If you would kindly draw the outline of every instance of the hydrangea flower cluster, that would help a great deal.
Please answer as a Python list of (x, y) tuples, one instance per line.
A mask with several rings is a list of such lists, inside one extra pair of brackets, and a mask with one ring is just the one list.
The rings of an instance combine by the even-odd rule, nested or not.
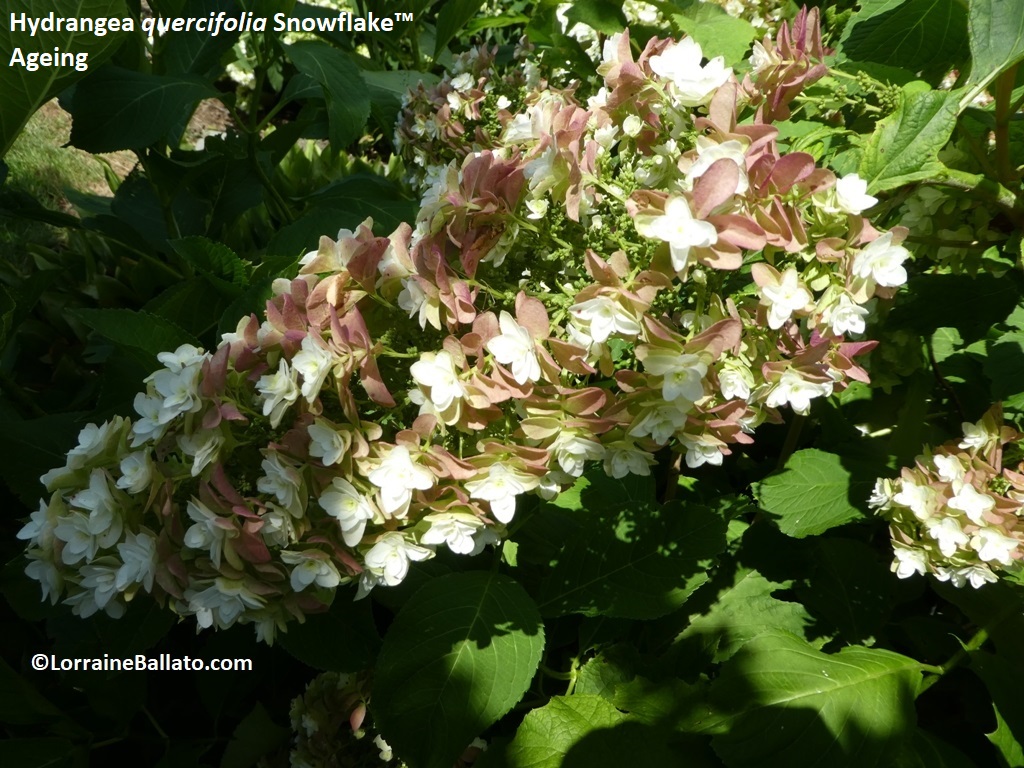
[(291, 727), (294, 734), (294, 743), (289, 762), (292, 768), (318, 768), (329, 765), (362, 766), (379, 766), (388, 765), (399, 768), (405, 764), (395, 760), (392, 750), (379, 734), (370, 737), (367, 708), (369, 693), (369, 681), (367, 675), (352, 675), (326, 671), (311, 680), (303, 694), (292, 701), (290, 712)]
[(594, 93), (583, 102), (584, 83), (556, 89), (529, 73), (502, 74), (487, 51), (477, 50), (434, 89), (420, 88), (409, 100), (398, 131), (408, 152), (423, 160), (424, 194), (414, 228), (403, 223), (388, 237), (375, 237), (370, 220), (303, 257), (298, 277), (276, 281), (264, 318), (245, 317), (212, 353), (187, 346), (165, 353), (134, 404), (139, 417), (88, 426), (63, 466), (43, 476), (49, 494), (20, 535), (28, 541), (29, 571), (53, 602), (62, 597), (83, 617), (102, 609), (116, 617), (140, 589), (206, 628), (251, 622), (267, 641), (291, 619), (326, 608), (339, 584), (357, 583), (359, 593), (402, 582), (413, 563), (432, 557), (440, 547), (471, 556), (505, 536), (525, 493), (552, 499), (596, 463), (612, 478), (649, 474), (659, 452), (676, 452), (690, 469), (721, 461), (785, 406), (806, 414), (814, 401), (868, 376), (854, 359), (875, 345), (862, 339), (873, 298), (891, 296), (906, 279), (901, 230), (878, 233), (861, 214), (875, 202), (857, 176), (838, 178), (805, 153), (782, 153), (773, 124), (804, 85), (824, 74), (818, 19), (812, 10), (757, 46), (752, 73), (740, 81), (720, 58), (707, 61), (694, 40), (651, 39), (637, 57), (627, 32), (605, 40)]
[(1019, 572), (1024, 558), (1024, 464), (1014, 469), (1003, 467), (1004, 447), (1018, 444), (1024, 436), (1003, 424), (998, 406), (977, 423), (964, 422), (962, 440), (950, 442), (918, 457), (914, 467), (904, 468), (899, 478), (878, 480), (869, 504), (890, 520), (895, 559), (891, 569), (901, 578), (928, 573), (959, 588), (969, 583), (974, 589), (997, 580), (997, 572)]
[[(375, 734), (367, 708), (370, 698), (370, 675), (363, 673), (354, 675), (326, 672), (315, 677), (307, 686), (303, 694), (292, 701), (290, 712), (291, 727), (294, 734), (294, 746), (290, 754), (290, 768), (324, 768), (328, 766), (343, 766), (355, 768), (404, 768), (406, 763), (395, 757), (392, 749), (380, 734)], [(475, 739), (455, 762), (453, 768), (469, 768), (488, 747), (482, 739)]]

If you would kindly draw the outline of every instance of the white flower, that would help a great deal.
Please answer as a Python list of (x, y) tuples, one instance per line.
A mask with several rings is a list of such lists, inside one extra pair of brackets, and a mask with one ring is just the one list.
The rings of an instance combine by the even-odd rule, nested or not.
[(218, 429), (209, 430), (201, 429), (191, 434), (183, 434), (178, 436), (177, 443), (185, 454), (193, 458), (191, 473), (192, 477), (197, 477), (203, 470), (207, 466), (218, 457), (219, 451), (225, 440), (224, 434)]
[(709, 247), (718, 242), (718, 235), (714, 225), (694, 218), (687, 201), (684, 197), (677, 196), (669, 198), (666, 203), (664, 215), (655, 217), (645, 226), (641, 224), (638, 229), (642, 235), (658, 239), (669, 243), (672, 267), (678, 272), (683, 272), (688, 267), (691, 248)]
[(408, 449), (399, 445), (394, 447), (375, 469), (369, 473), (368, 479), (380, 489), (381, 508), (389, 516), (403, 518), (407, 514), (414, 490), (426, 490), (432, 487), (436, 481), (435, 475), (427, 468), (415, 463)]
[(379, 751), (379, 759), (384, 762), (390, 762), (394, 756), (393, 751), (389, 744), (384, 740), (382, 736), (378, 734), (373, 739), (375, 745)]
[(121, 416), (110, 422), (106, 422), (101, 425), (89, 424), (80, 431), (78, 438), (78, 446), (68, 451), (66, 466), (70, 469), (79, 469), (85, 467), (90, 461), (98, 456), (110, 447), (110, 443), (118, 437), (125, 421)]
[(911, 254), (902, 246), (892, 244), (893, 232), (887, 232), (871, 242), (854, 257), (852, 271), (855, 277), (885, 287), (898, 287), (907, 281), (907, 273), (902, 264)]
[(100, 549), (112, 546), (120, 537), (122, 526), (121, 518), (116, 515), (109, 519), (100, 519), (94, 520), (80, 512), (73, 512), (72, 514), (58, 518), (54, 531), (54, 536), (64, 543), (61, 553), (61, 560), (68, 565), (73, 565), (82, 560), (89, 562), (95, 559)]
[(372, 520), (374, 516), (374, 510), (368, 499), (347, 481), (339, 477), (332, 478), (331, 488), (319, 497), (318, 502), (327, 514), (337, 519), (346, 545), (350, 547), (356, 547), (363, 537), (367, 521)]
[(662, 395), (666, 401), (671, 402), (679, 400), (692, 404), (704, 398), (704, 389), (703, 382), (708, 370), (707, 364), (697, 355), (653, 347), (649, 347), (643, 363), (646, 372), (663, 377)]
[(269, 503), (266, 510), (260, 517), (263, 524), (259, 531), (260, 535), (269, 546), (280, 548), (285, 548), (297, 538), (293, 519), (288, 513)]
[(638, 115), (629, 115), (623, 120), (622, 127), (623, 133), (630, 138), (635, 138), (642, 130), (644, 126), (643, 120)]
[(173, 372), (178, 372), (188, 368), (199, 366), (210, 356), (202, 350), (188, 344), (180, 345), (174, 352), (162, 352), (157, 355), (157, 359), (168, 369)]
[(576, 479), (560, 470), (551, 470), (541, 478), (537, 490), (537, 494), (542, 498), (549, 501), (557, 497), (563, 487), (572, 483)]
[(106, 474), (100, 469), (94, 469), (90, 474), (89, 487), (78, 492), (69, 499), (70, 506), (88, 511), (91, 519), (105, 519), (114, 514), (115, 508), (115, 503), (110, 491)]
[(860, 178), (858, 174), (854, 173), (838, 179), (834, 188), (836, 206), (843, 212), (856, 215), (878, 203), (877, 198), (867, 194), (867, 182)]
[(422, 330), (428, 323), (437, 330), (441, 329), (440, 316), (440, 302), (438, 296), (431, 297), (423, 290), (419, 283), (414, 277), (410, 276), (402, 279), (402, 289), (397, 299), (398, 306), (407, 312), (410, 318), (418, 316), (418, 321)]
[(521, 385), (527, 382), (535, 382), (540, 379), (541, 371), (535, 341), (527, 329), (519, 325), (507, 311), (501, 311), (499, 318), (500, 335), (489, 340), (485, 346), (499, 363), (510, 366), (514, 380)]
[(93, 564), (83, 566), (80, 571), (81, 576), (80, 587), (86, 592), (74, 595), (64, 602), (73, 606), (73, 612), (83, 618), (87, 618), (99, 610), (104, 610), (115, 619), (124, 614), (124, 606), (116, 600), (118, 589), (116, 583), (119, 564), (114, 558), (103, 558), (103, 560)]
[(665, 50), (662, 54), (651, 57), (649, 63), (652, 71), (656, 74), (672, 81), (679, 104), (689, 107), (701, 106), (708, 103), (716, 90), (726, 82), (732, 73), (732, 69), (724, 66), (724, 58), (720, 56), (713, 59), (705, 66), (701, 66), (703, 55), (701, 48), (692, 38), (686, 38)]
[(260, 466), (266, 474), (257, 480), (257, 489), (262, 493), (274, 496), (280, 506), (295, 518), (303, 518), (305, 505), (305, 494), (300, 492), (302, 481), (301, 475), (297, 469), (283, 462), (280, 455), (276, 451), (269, 450)]
[(138, 447), (144, 443), (150, 441), (154, 442), (160, 439), (168, 428), (168, 424), (160, 421), (160, 414), (163, 402), (162, 398), (150, 396), (145, 393), (138, 393), (134, 399), (133, 406), (141, 418), (135, 420), (132, 426), (132, 436), (131, 447)]
[(883, 478), (877, 478), (874, 487), (867, 503), (870, 509), (887, 509), (892, 501), (892, 485), (890, 480)]
[(975, 524), (980, 526), (985, 524), (984, 515), (995, 507), (995, 501), (991, 496), (979, 492), (971, 485), (963, 485), (947, 503), (949, 508), (961, 511)]
[(938, 520), (934, 519), (926, 521), (928, 535), (937, 542), (941, 553), (948, 558), (956, 554), (958, 548), (967, 544), (969, 540), (968, 536), (964, 534), (958, 521), (950, 516)]
[(64, 585), (64, 580), (60, 571), (53, 562), (48, 559), (49, 554), (37, 549), (29, 549), (26, 554), (30, 561), (25, 569), (25, 574), (30, 578), (39, 582), (42, 590), (42, 600), (50, 600), (51, 604), (56, 605)]
[(29, 542), (30, 546), (37, 546), (43, 549), (49, 549), (52, 543), (53, 534), (60, 512), (66, 511), (60, 501), (59, 495), (55, 495), (49, 505), (45, 500), (40, 500), (40, 505), (38, 509), (31, 513), (29, 522), (17, 532), (16, 538)]
[(895, 547), (894, 551), (895, 559), (892, 565), (892, 569), (900, 579), (910, 578), (915, 572), (925, 576), (927, 565), (927, 551), (902, 547)]
[(619, 303), (607, 296), (598, 296), (570, 307), (570, 312), (575, 318), (585, 324), (594, 342), (605, 342), (613, 333), (632, 339), (641, 333), (641, 325), (635, 315)]
[(451, 85), (454, 90), (462, 92), (465, 92), (469, 90), (475, 85), (475, 81), (471, 73), (467, 72), (463, 72), (455, 77), (451, 81)]
[(811, 399), (822, 396), (828, 396), (832, 394), (833, 385), (831, 381), (816, 383), (803, 379), (798, 372), (791, 368), (785, 370), (780, 379), (769, 393), (766, 399), (766, 406), (775, 408), (788, 404), (798, 414), (805, 415), (809, 412)]
[(152, 590), (157, 566), (157, 542), (155, 537), (146, 530), (141, 530), (138, 534), (128, 532), (125, 537), (125, 541), (118, 543), (117, 547), (122, 563), (116, 574), (116, 585), (118, 590), (123, 591), (132, 583), (141, 583), (147, 592)]
[(723, 461), (723, 455), (720, 447), (717, 443), (709, 441), (702, 436), (697, 437), (683, 434), (681, 440), (686, 449), (685, 460), (687, 467), (693, 469), (701, 466), (706, 463), (716, 466), (721, 466)]
[(447, 411), (456, 401), (460, 401), (466, 393), (464, 387), (459, 379), (453, 358), (447, 350), (434, 353), (430, 352), (422, 353), (419, 360), (410, 367), (413, 380), (422, 387), (429, 388), (431, 401), (439, 412)]
[(1013, 564), (1012, 554), (1017, 548), (1020, 542), (1016, 538), (1009, 536), (1001, 529), (994, 527), (982, 527), (971, 539), (971, 547), (977, 552), (980, 559), (987, 562), (995, 561), (1007, 566)]
[(465, 486), (471, 497), (488, 501), (495, 519), (505, 524), (511, 521), (515, 512), (515, 496), (537, 487), (538, 481), (534, 477), (516, 472), (515, 470), (501, 463), (495, 463), (488, 468), (486, 476), (466, 482)]
[(403, 581), (408, 572), (410, 561), (424, 561), (434, 554), (432, 550), (416, 545), (409, 541), (399, 532), (389, 532), (382, 535), (365, 556), (364, 561), (368, 570), (383, 581), (388, 586), (395, 586)]
[(677, 402), (675, 403), (665, 403), (649, 409), (630, 427), (628, 434), (637, 437), (649, 436), (660, 445), (665, 445), (676, 431), (680, 430), (686, 425), (688, 408), (679, 407), (684, 403)]
[(858, 334), (865, 332), (865, 318), (870, 314), (867, 308), (857, 305), (848, 295), (844, 294), (840, 298), (838, 304), (831, 306), (827, 311), (823, 319), (829, 324), (831, 332), (837, 336), (849, 333)]
[(277, 371), (273, 374), (261, 376), (257, 383), (257, 389), (263, 400), (263, 415), (270, 417), (271, 426), (277, 428), (287, 408), (296, 402), (299, 396), (300, 392), (296, 379), (296, 372), (290, 369), (287, 361), (282, 358)]
[(222, 518), (209, 509), (197, 499), (193, 499), (188, 502), (186, 509), (188, 515), (195, 523), (186, 531), (183, 539), (185, 546), (198, 551), (208, 551), (215, 568), (219, 569), (226, 542), (230, 539), (237, 537), (238, 532), (227, 518)]
[(655, 462), (653, 455), (639, 448), (632, 441), (623, 440), (607, 444), (603, 465), (606, 474), (615, 479), (621, 479), (631, 474), (641, 476), (647, 476), (651, 474), (650, 468)]
[(562, 471), (573, 477), (580, 477), (584, 470), (586, 461), (602, 460), (604, 456), (604, 447), (599, 443), (583, 434), (567, 430), (562, 430), (548, 449), (558, 463)]
[(181, 414), (199, 411), (202, 405), (198, 390), (200, 369), (198, 365), (177, 370), (163, 369), (156, 372), (149, 378), (156, 394), (162, 398), (158, 420), (162, 424), (166, 424)]
[(301, 394), (310, 404), (316, 399), (332, 367), (333, 359), (331, 352), (322, 345), (317, 343), (312, 334), (308, 334), (303, 338), (300, 351), (296, 353), (292, 359), (292, 366), (295, 372), (302, 376)]
[(990, 441), (991, 437), (980, 422), (976, 425), (969, 422), (962, 422), (962, 427), (964, 438), (959, 444), (960, 448), (966, 450), (972, 450), (984, 449)]
[(530, 211), (526, 218), (532, 220), (538, 220), (542, 219), (547, 215), (549, 204), (547, 199), (539, 198), (541, 199), (530, 199), (526, 201), (526, 208)]
[(329, 589), (336, 587), (340, 582), (340, 574), (332, 562), (322, 552), (314, 551), (284, 551), (280, 552), (281, 560), (287, 564), (295, 566), (291, 572), (290, 583), (293, 591), (300, 592), (312, 584)]
[(619, 141), (619, 132), (618, 127), (613, 122), (594, 131), (594, 140), (605, 150), (610, 150)]
[(191, 588), (185, 591), (184, 596), (187, 601), (188, 611), (195, 615), (200, 629), (215, 626), (219, 629), (228, 629), (248, 608), (259, 609), (264, 606), (264, 600), (246, 587), (243, 581), (217, 577), (212, 585), (202, 590)]
[(965, 473), (961, 460), (957, 456), (943, 455), (942, 454), (933, 456), (933, 462), (939, 476), (943, 481), (952, 483), (963, 480)]
[(949, 578), (955, 587), (962, 588), (965, 584), (969, 582), (973, 588), (978, 589), (987, 583), (994, 583), (999, 579), (986, 565), (976, 564), (948, 573)]
[(726, 400), (738, 399), (743, 400), (748, 399), (755, 384), (753, 374), (749, 368), (741, 363), (724, 362), (722, 369), (718, 373), (719, 388), (722, 398)]
[(812, 300), (812, 294), (800, 281), (796, 268), (790, 267), (782, 274), (779, 282), (765, 285), (760, 288), (763, 296), (770, 304), (768, 319), (769, 327), (774, 330), (781, 328), (790, 318), (793, 312), (803, 310)]
[(474, 533), (483, 526), (483, 522), (473, 514), (462, 512), (446, 512), (427, 515), (423, 520), (431, 522), (431, 528), (420, 538), (421, 544), (434, 545), (446, 544), (453, 553), (460, 554), (471, 554), (475, 548)]
[(923, 521), (931, 517), (935, 509), (937, 499), (935, 490), (930, 485), (918, 485), (908, 481), (903, 481), (901, 490), (891, 498), (897, 504), (909, 508), (917, 518)]
[(126, 491), (131, 494), (140, 494), (149, 487), (152, 477), (153, 465), (148, 451), (136, 451), (125, 456), (120, 462), (119, 467), (122, 476), (116, 482), (117, 487)]
[(330, 466), (339, 462), (345, 452), (345, 443), (340, 433), (332, 427), (330, 423), (320, 418), (316, 418), (313, 423), (308, 426), (307, 430), (310, 437), (309, 453), (311, 457), (320, 459), (325, 466)]
[(721, 159), (728, 159), (736, 165), (739, 171), (739, 181), (735, 194), (744, 195), (749, 189), (749, 183), (746, 164), (746, 146), (741, 141), (734, 139), (719, 143), (705, 136), (698, 136), (696, 140), (697, 158), (686, 174), (685, 183), (688, 189), (692, 189), (694, 181), (704, 175), (714, 163)]
[(774, 51), (770, 53), (766, 50), (761, 42), (754, 41), (752, 51), (749, 60), (752, 70), (755, 75), (760, 73), (781, 63), (781, 60)]

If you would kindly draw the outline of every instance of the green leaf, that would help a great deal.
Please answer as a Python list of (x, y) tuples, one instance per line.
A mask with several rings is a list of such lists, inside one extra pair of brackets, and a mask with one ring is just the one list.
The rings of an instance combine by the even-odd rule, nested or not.
[(76, 318), (109, 340), (126, 348), (139, 351), (133, 356), (152, 370), (159, 366), (155, 357), (162, 351), (172, 351), (182, 344), (201, 346), (198, 340), (180, 328), (164, 318), (144, 312), (125, 309), (80, 309), (73, 313)]
[(681, 30), (694, 38), (700, 45), (705, 58), (723, 56), (727, 65), (737, 65), (745, 59), (750, 48), (752, 41), (758, 37), (758, 31), (747, 21), (731, 16), (718, 6), (710, 3), (701, 3), (691, 7), (694, 12), (685, 15), (679, 14), (673, 15), (672, 19)]
[(29, 420), (6, 420), (0, 423), (4, 438), (0, 448), (0, 475), (8, 486), (29, 509), (38, 508), (39, 500), (45, 493), (45, 488), (39, 483), (39, 477), (50, 469), (65, 465), (67, 451), (74, 445), (74, 439), (85, 425), (87, 415), (84, 411), (51, 415)]
[(437, 16), (435, 46), (432, 58), (436, 60), (445, 49), (450, 41), (454, 39), (461, 28), (474, 17), (483, 5), (483, 0), (446, 0)]
[(875, 548), (854, 540), (833, 538), (815, 540), (809, 552), (814, 557), (812, 572), (805, 585), (798, 586), (796, 593), (813, 615), (825, 623), (825, 627), (818, 626), (818, 632), (834, 627), (847, 643), (864, 643), (879, 633), (888, 621), (891, 605), (893, 580), (888, 565), (879, 561)]
[(148, 74), (108, 64), (75, 87), (71, 108), (73, 119), (71, 144), (94, 154), (131, 149), (141, 149), (181, 131), (200, 99), (217, 97), (220, 93), (208, 83), (193, 77)]
[(315, 206), (311, 214), (317, 214), (317, 221), (321, 218), (317, 209), (323, 209), (326, 217), (331, 217), (333, 229), (323, 230), (312, 240), (312, 248), (317, 244), (320, 233), (335, 237), (339, 228), (353, 229), (367, 217), (373, 217), (375, 232), (380, 235), (390, 234), (402, 221), (414, 221), (417, 208), (416, 202), (406, 198), (397, 185), (381, 177), (367, 173), (357, 173), (324, 187), (308, 199)]
[(916, 728), (896, 754), (891, 764), (895, 768), (973, 768), (977, 765), (959, 750), (921, 728)]
[(600, 695), (555, 696), (544, 706), (529, 712), (518, 729), (515, 738), (506, 749), (506, 762), (509, 768), (561, 768), (569, 751), (589, 733), (600, 728), (615, 726), (625, 722), (627, 717)]
[[(93, 71), (116, 50), (124, 38), (121, 33), (98, 36), (91, 32), (40, 32), (34, 37), (27, 32), (8, 30), (10, 15), (25, 13), (27, 17), (41, 18), (53, 11), (56, 17), (95, 18), (124, 18), (128, 16), (124, 0), (8, 0), (3, 7), (3, 22), (0, 26), (0, 49), (7, 58), (0, 67), (0, 159), (5, 155), (25, 124), (40, 106)], [(6, 66), (17, 47), (25, 53), (51, 51), (58, 47), (60, 51), (88, 55), (89, 71), (81, 72), (69, 67), (51, 68), (42, 67), (33, 73), (20, 66)]]
[(0, 741), (0, 765), (22, 768), (60, 768), (82, 764), (77, 760), (73, 760), (75, 749), (71, 742), (58, 738), (10, 738)]
[[(240, 31), (228, 32), (222, 30), (215, 36), (207, 32), (191, 30), (166, 33), (157, 37), (154, 42), (154, 60), (158, 74), (193, 75), (201, 77), (214, 76), (222, 71), (220, 64), (221, 57), (231, 49), (240, 36)], [(235, 0), (188, 0), (177, 14), (183, 17), (203, 18), (222, 11), (229, 16), (238, 17), (239, 7)]]
[(1024, 744), (1024, 701), (1020, 696), (1020, 688), (1024, 681), (1024, 666), (1019, 659), (1019, 654), (1010, 655), (1005, 653), (993, 654), (982, 651), (971, 651), (970, 656), (970, 667), (984, 682), (1000, 714), (1005, 717), (1010, 732), (1018, 744)]
[(568, 513), (576, 524), (576, 529), (544, 579), (541, 589), (540, 608), (545, 617), (575, 613), (639, 619), (656, 618), (677, 609), (708, 577), (708, 570), (726, 545), (726, 522), (722, 516), (707, 507), (677, 503), (663, 506), (651, 503), (630, 502), (617, 507)]
[(13, 328), (13, 322), (16, 306), (16, 302), (6, 287), (0, 285), (0, 351), (6, 346), (9, 335)]
[(239, 288), (248, 287), (250, 266), (226, 245), (201, 237), (195, 236), (171, 241), (171, 247), (196, 269), (205, 274), (228, 282)]
[(963, 103), (970, 104), (974, 93), (979, 93), (1000, 74), (1024, 58), (1024, 4), (1003, 0), (970, 0), (968, 22), (972, 67), (969, 83), (973, 87), (964, 98)]
[(248, 768), (262, 762), (262, 758), (275, 752), (287, 743), (291, 732), (274, 722), (261, 704), (257, 703), (251, 711), (239, 724), (225, 750), (220, 766), (222, 768)]
[(929, 178), (941, 172), (943, 167), (935, 156), (948, 142), (956, 123), (958, 96), (948, 91), (908, 92), (905, 88), (900, 105), (894, 113), (879, 121), (863, 149), (858, 174), (868, 181), (868, 191), (874, 193), (889, 190), (913, 182)]
[[(350, 673), (369, 668), (380, 645), (380, 639), (374, 623), (369, 600), (356, 602), (347, 594), (338, 592), (330, 610), (324, 613), (308, 615), (303, 623), (290, 625), (286, 631), (278, 635), (277, 642), (287, 651), (301, 661), (317, 669)], [(323, 642), (328, 636), (332, 641)]]
[[(26, 725), (52, 722), (64, 718), (63, 713), (45, 697), (37, 691), (35, 687), (13, 669), (4, 659), (0, 658), (0, 723), (7, 725)], [(0, 762), (4, 765), (16, 765), (17, 763)]]
[(596, 694), (613, 701), (613, 693), (618, 686), (631, 680), (635, 674), (630, 663), (623, 663), (617, 660), (614, 651), (608, 654), (602, 653), (595, 656), (585, 663), (577, 672), (574, 694)]
[(999, 710), (998, 706), (993, 705), (997, 729), (985, 737), (994, 745), (999, 753), (1004, 768), (1015, 768), (1024, 764), (1024, 750), (1020, 741), (1015, 738), (1009, 726)]
[(616, 3), (611, 0), (578, 0), (566, 11), (567, 29), (571, 29), (576, 23), (581, 23), (607, 35), (612, 35), (622, 31), (625, 27), (627, 22), (620, 3)]
[[(839, 456), (815, 449), (808, 449), (794, 453), (787, 462), (783, 472), (769, 476), (758, 486), (757, 495), (761, 508), (770, 513), (778, 526), (787, 535), (799, 538), (820, 534), (832, 528), (863, 517), (862, 508), (870, 492), (871, 481), (851, 479), (851, 472), (844, 467)], [(854, 499), (862, 506), (854, 506)]]
[(816, 650), (802, 639), (784, 632), (763, 634), (747, 644), (725, 664), (711, 689), (710, 702), (714, 711), (700, 725), (700, 730), (715, 734), (712, 747), (729, 766), (803, 765), (811, 754), (818, 765), (859, 767), (884, 764), (892, 749), (915, 725), (914, 700), (921, 678), (918, 661), (890, 651), (851, 646), (832, 656)]
[(676, 638), (665, 662), (675, 659), (687, 664), (687, 670), (705, 660), (719, 663), (728, 659), (748, 641), (771, 629), (785, 630), (802, 637), (806, 627), (813, 623), (812, 617), (802, 605), (773, 597), (773, 592), (786, 588), (785, 584), (768, 580), (756, 571), (740, 572), (736, 575), (734, 584), (719, 592), (717, 598), (706, 613), (691, 615), (685, 630)]
[(298, 70), (321, 84), (327, 105), (330, 141), (336, 151), (343, 150), (361, 137), (370, 114), (370, 99), (368, 89), (358, 67), (346, 53), (320, 43), (308, 41), (286, 46), (286, 53)]
[(983, 364), (984, 373), (992, 381), (992, 394), (995, 399), (1005, 400), (1024, 391), (1024, 331), (1012, 331), (1002, 335), (993, 343), (986, 343), (987, 355)]
[(497, 573), (465, 572), (446, 575), (430, 581), (401, 608), (386, 636), (377, 661), (372, 714), (382, 734), (399, 756), (417, 768), (449, 768), (472, 740), (512, 708), (525, 693), (539, 663), (544, 643), (543, 625), (534, 603), (516, 582)]
[[(142, 310), (168, 320), (194, 336), (199, 337), (215, 327), (232, 298), (224, 289), (223, 283), (204, 276), (199, 276), (172, 285), (145, 305)], [(233, 318), (230, 330), (235, 330), (240, 313)]]
[[(987, 335), (992, 325), (1004, 321), (1019, 300), (1019, 293), (1014, 281), (982, 273), (974, 277), (964, 274), (922, 274), (912, 276), (887, 321), (887, 325), (894, 329), (908, 329), (926, 337), (942, 327), (953, 327), (959, 332), (964, 344), (969, 344)], [(970, 306), (971, 312), (948, 312), (950, 306)]]
[(844, 56), (857, 62), (868, 62), (899, 67), (914, 72), (921, 72), (928, 81), (935, 81), (966, 60), (968, 53), (967, 14), (965, 7), (956, 0), (865, 0), (844, 28), (839, 48)]

